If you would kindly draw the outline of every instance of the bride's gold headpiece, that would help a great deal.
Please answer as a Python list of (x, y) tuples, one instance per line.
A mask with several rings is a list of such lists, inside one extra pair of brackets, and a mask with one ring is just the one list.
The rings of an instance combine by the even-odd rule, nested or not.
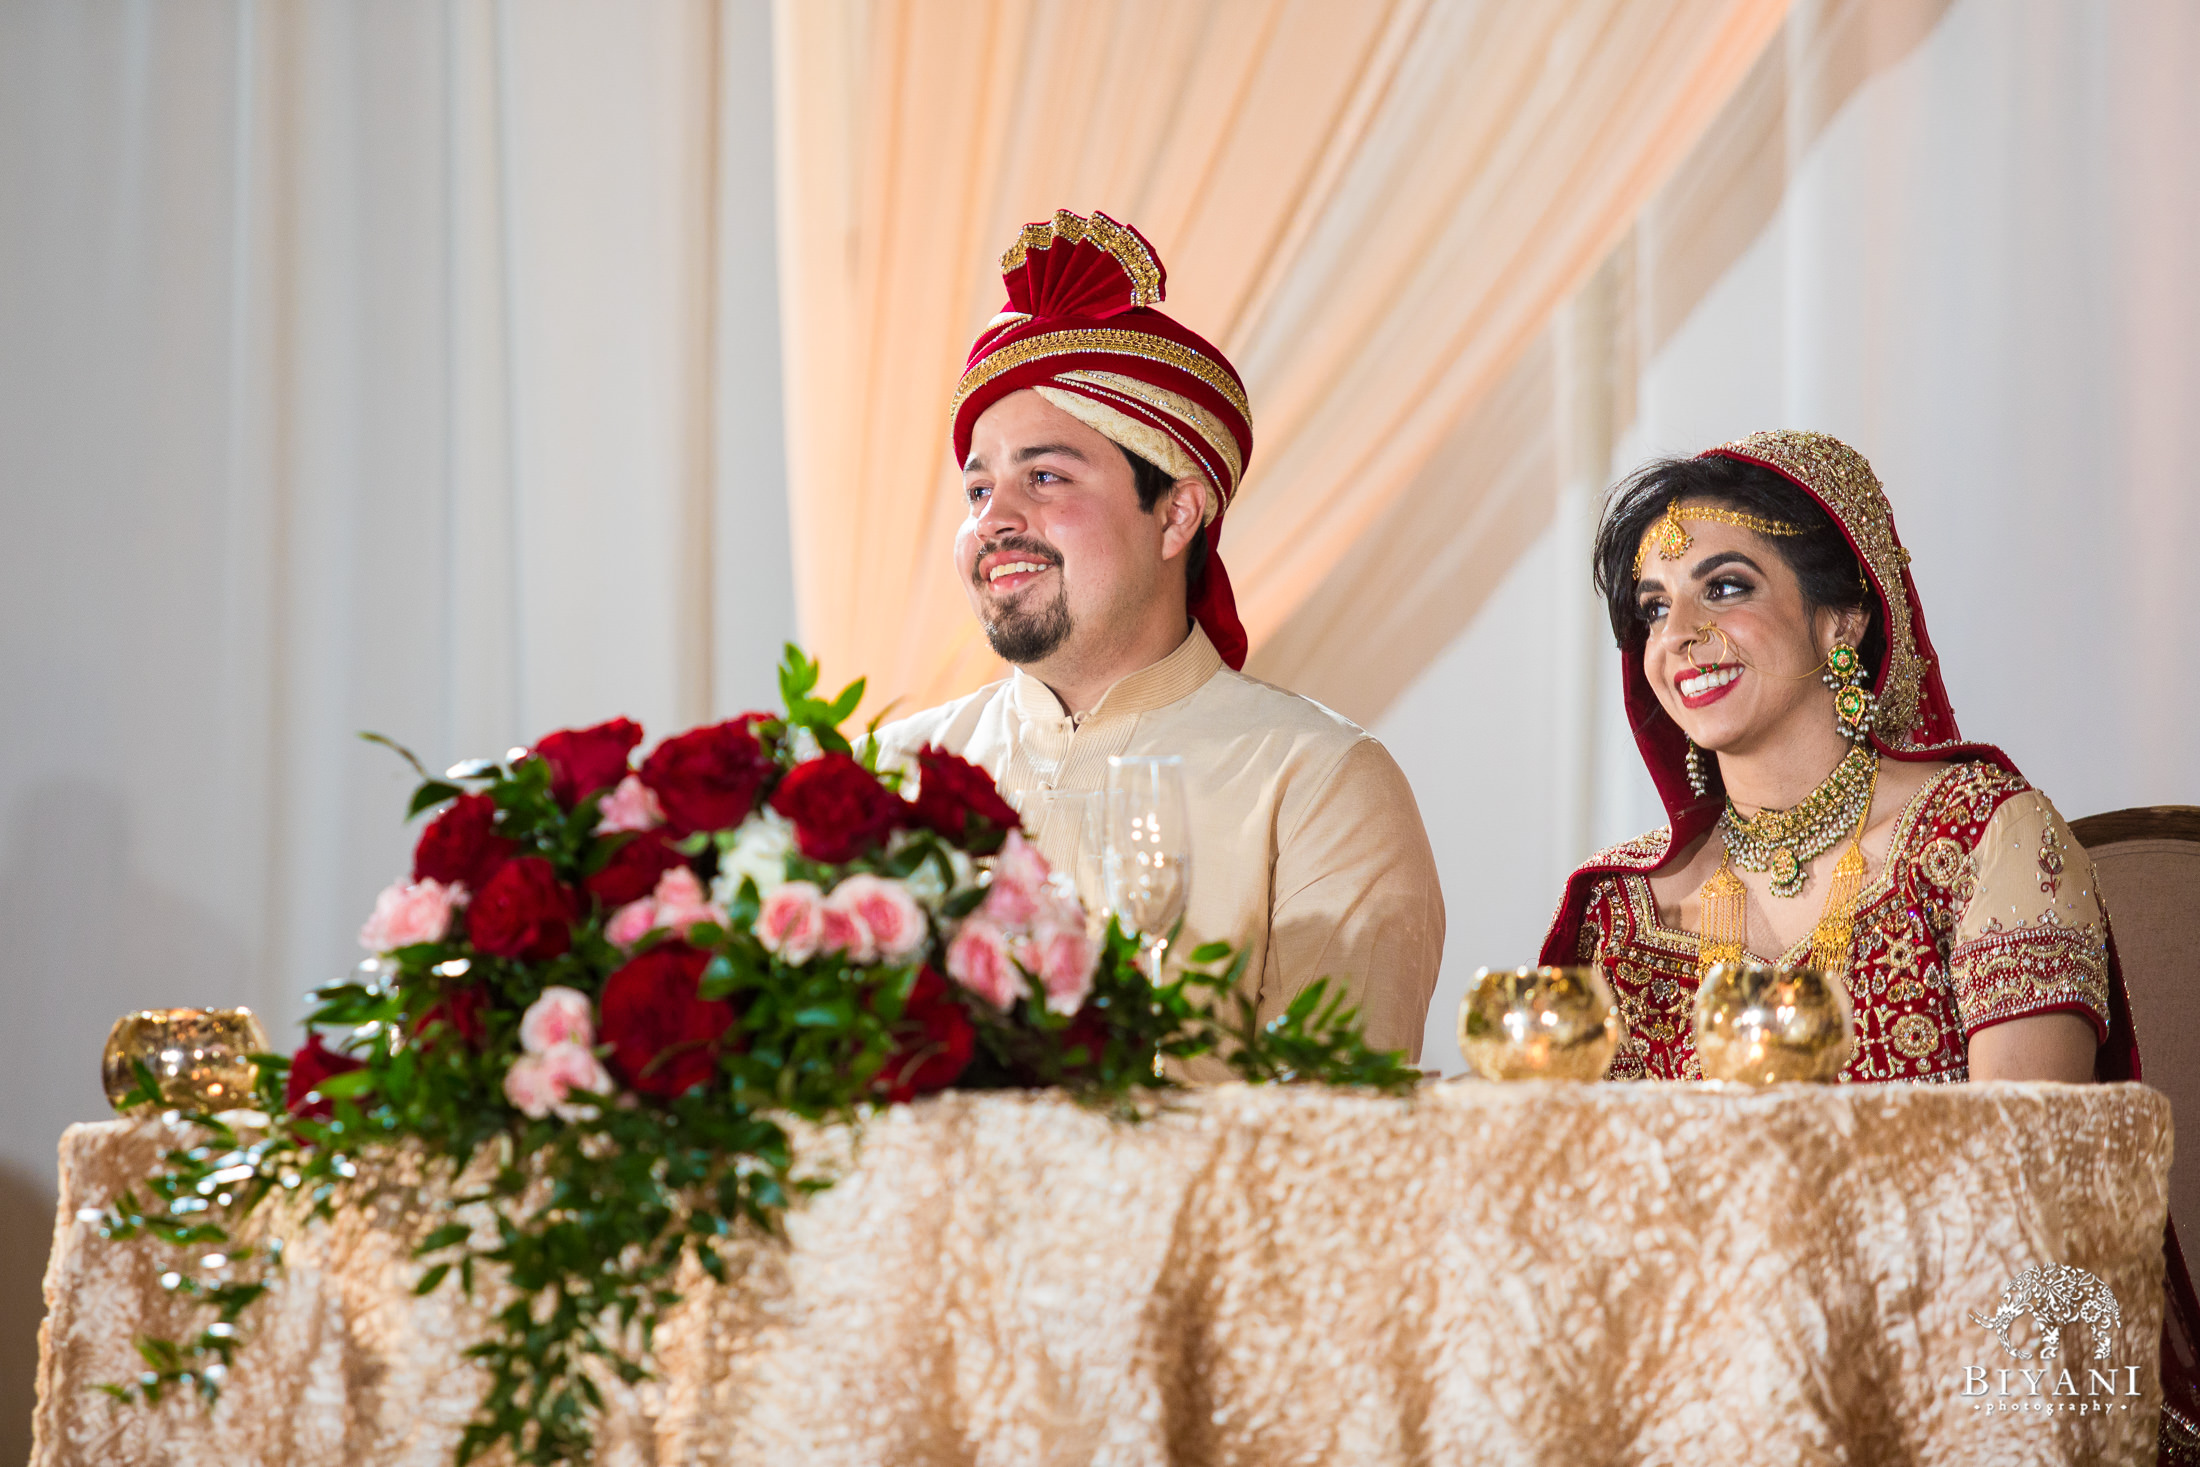
[(1633, 577), (1640, 579), (1649, 549), (1655, 544), (1662, 560), (1675, 560), (1686, 552), (1693, 542), (1683, 520), (1721, 523), (1749, 530), (1762, 535), (1783, 537), (1804, 534), (1805, 530), (1799, 526), (1717, 506), (1699, 503), (1683, 506), (1679, 499), (1669, 502), (1661, 519), (1639, 547), (1633, 565)]

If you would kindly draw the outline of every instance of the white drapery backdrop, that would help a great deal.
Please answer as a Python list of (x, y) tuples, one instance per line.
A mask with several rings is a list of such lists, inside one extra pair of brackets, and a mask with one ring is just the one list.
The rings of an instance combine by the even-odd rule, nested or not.
[(0, 1458), (26, 1456), (38, 1278), (51, 1216), (55, 1137), (66, 1123), (101, 1113), (96, 1057), (110, 1021), (134, 1006), (250, 1003), (284, 1043), (305, 989), (345, 972), (373, 893), (406, 864), (403, 766), (352, 736), (373, 727), (407, 742), (434, 766), (523, 742), (559, 724), (628, 712), (659, 730), (769, 700), (779, 643), (793, 635), (780, 421), (768, 11), (761, 0), (396, 0), (324, 5), (277, 0), (15, 1), (0, 6), (0, 631), (0, 985), (10, 1042), (0, 1097)]
[[(1002, 299), (997, 260), (1020, 226), (1063, 207), (1104, 210), (1146, 232), (1170, 269), (1168, 309), (1223, 349), (1247, 378), (1256, 448), (1221, 543), (1260, 673), (1296, 685), (1346, 677), (1359, 652), (1288, 630), (1303, 611), (1321, 626), (1371, 613), (1383, 583), (1330, 584), (1338, 561), (1401, 500), (1480, 499), (1483, 481), (1426, 470), (1616, 238), (1757, 56), (1787, 0), (1585, 0), (1513, 5), (1391, 0), (1349, 6), (1284, 0), (1126, 0), (1106, 6), (1047, 0), (860, 4), (778, 0), (781, 223), (796, 588), (805, 632), (828, 662), (868, 673), (877, 694), (926, 706), (997, 675), (948, 560), (962, 506), (946, 445), (946, 407), (970, 340)], [(1278, 659), (1264, 649), (1281, 637), (1298, 655)]]

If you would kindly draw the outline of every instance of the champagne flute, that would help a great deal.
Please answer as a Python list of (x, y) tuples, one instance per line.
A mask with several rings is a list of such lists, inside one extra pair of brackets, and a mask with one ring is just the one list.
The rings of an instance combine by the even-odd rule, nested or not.
[(1137, 934), (1150, 981), (1160, 984), (1169, 935), (1187, 908), (1191, 857), (1188, 807), (1181, 759), (1175, 756), (1118, 756), (1110, 758), (1106, 792), (1105, 835), (1102, 864), (1108, 907), (1126, 930)]

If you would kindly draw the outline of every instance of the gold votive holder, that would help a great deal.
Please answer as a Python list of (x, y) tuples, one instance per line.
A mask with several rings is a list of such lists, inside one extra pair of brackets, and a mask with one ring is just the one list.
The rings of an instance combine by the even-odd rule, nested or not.
[(269, 1051), (269, 1039), (257, 1018), (247, 1008), (213, 1009), (178, 1008), (140, 1011), (121, 1016), (111, 1029), (103, 1051), (102, 1080), (111, 1105), (120, 1112), (139, 1085), (134, 1065), (141, 1062), (160, 1086), (163, 1107), (209, 1113), (250, 1107), (254, 1101), (256, 1072), (248, 1056)]
[(1851, 995), (1839, 978), (1812, 967), (1782, 969), (1766, 964), (1747, 961), (1715, 964), (1699, 987), (1694, 1018), (1696, 1048), (1704, 1078), (1758, 1085), (1789, 1082), (1831, 1083), (1843, 1072), (1853, 1052), (1855, 1028)]
[(1472, 980), (1459, 1012), (1460, 1049), (1470, 1068), (1487, 1080), (1554, 1079), (1594, 1081), (1604, 1077), (1621, 1042), (1623, 1026), (1603, 972), (1596, 966), (1546, 967), (1480, 970)]

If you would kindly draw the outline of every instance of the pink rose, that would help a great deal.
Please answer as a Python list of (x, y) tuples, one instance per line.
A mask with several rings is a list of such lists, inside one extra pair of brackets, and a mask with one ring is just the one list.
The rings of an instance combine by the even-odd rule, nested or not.
[(1033, 929), (1052, 927), (1076, 927), (1083, 930), (1087, 924), (1087, 913), (1080, 900), (1060, 883), (1050, 882), (1042, 891), (1036, 905), (1037, 909), (1032, 919)]
[(1025, 987), (1012, 959), (1008, 937), (998, 925), (979, 914), (966, 919), (946, 952), (946, 966), (950, 977), (1000, 1010), (1008, 1010)]
[(707, 922), (724, 925), (727, 919), (724, 909), (708, 901), (700, 882), (691, 869), (683, 865), (664, 872), (651, 895), (621, 907), (606, 924), (605, 937), (619, 947), (630, 948), (651, 930), (663, 928), (683, 937), (698, 923)]
[(444, 884), (430, 878), (410, 884), (394, 883), (379, 893), (374, 911), (359, 933), (360, 944), (371, 952), (383, 953), (409, 946), (441, 940), (448, 931), (454, 909), (465, 899), (466, 891), (461, 883)]
[(638, 832), (652, 829), (664, 823), (664, 815), (657, 797), (636, 775), (628, 774), (599, 804), (599, 821), (593, 830), (596, 835), (624, 832)]
[(819, 909), (820, 931), (818, 947), (821, 952), (844, 955), (854, 964), (867, 964), (876, 961), (877, 949), (866, 927), (850, 907), (833, 896), (827, 896)]
[(606, 923), (605, 938), (620, 949), (630, 949), (657, 924), (657, 907), (653, 898), (645, 897), (619, 908)]
[(1051, 870), (1043, 856), (1016, 831), (1011, 831), (993, 863), (992, 877), (984, 907), (985, 914), (1004, 926), (1019, 926), (1030, 922), (1037, 913), (1041, 897), (1048, 885)]
[(760, 944), (792, 965), (807, 962), (819, 949), (823, 933), (823, 894), (813, 882), (791, 881), (781, 885), (763, 902), (753, 930)]
[(723, 926), (727, 919), (723, 909), (709, 901), (695, 873), (684, 865), (668, 871), (662, 876), (653, 894), (657, 910), (657, 925), (668, 928), (682, 936), (697, 923), (708, 922)]
[(550, 986), (524, 1012), (519, 1031), (520, 1044), (526, 1053), (540, 1055), (561, 1044), (575, 1045), (586, 1050), (594, 1045), (593, 1009), (588, 997), (576, 989), (562, 986)]
[(1080, 913), (1075, 924), (1042, 923), (1031, 935), (1015, 944), (1015, 956), (1025, 968), (1039, 977), (1046, 992), (1046, 1007), (1060, 1015), (1076, 1014), (1090, 990), (1097, 959), (1096, 946), (1088, 936)]
[(864, 928), (875, 957), (891, 962), (902, 962), (922, 949), (927, 935), (922, 909), (904, 883), (865, 873), (848, 877), (836, 887), (826, 903), (828, 911), (839, 909), (848, 912)]
[(596, 1107), (569, 1099), (574, 1092), (603, 1095), (613, 1090), (612, 1079), (594, 1053), (576, 1043), (564, 1042), (552, 1045), (540, 1054), (524, 1053), (510, 1066), (504, 1081), (505, 1093), (512, 1104), (531, 1118), (540, 1119), (553, 1113), (567, 1122), (594, 1119)]

